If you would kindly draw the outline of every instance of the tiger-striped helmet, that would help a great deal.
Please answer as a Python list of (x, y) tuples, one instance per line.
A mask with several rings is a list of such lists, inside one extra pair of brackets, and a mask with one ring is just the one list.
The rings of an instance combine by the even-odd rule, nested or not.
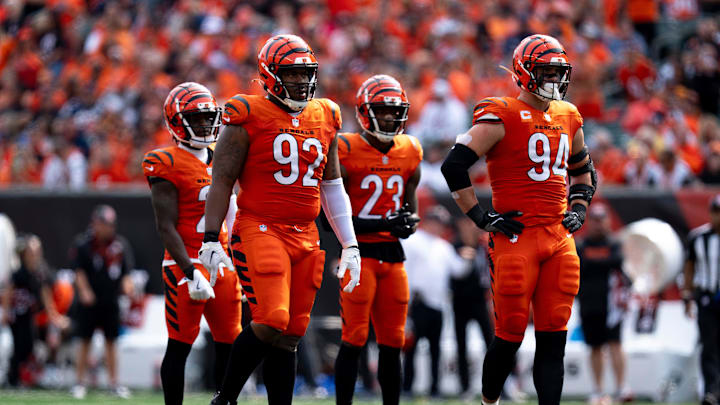
[(193, 82), (185, 82), (172, 89), (166, 99), (163, 107), (166, 126), (176, 141), (197, 149), (201, 149), (209, 146), (216, 141), (221, 124), (222, 109), (210, 91), (203, 85)]
[(571, 66), (567, 53), (558, 40), (551, 36), (535, 34), (524, 38), (515, 49), (513, 55), (513, 64), (512, 68), (517, 85), (523, 89), (545, 100), (562, 100), (566, 95), (570, 81)]
[[(282, 34), (274, 36), (267, 40), (258, 55), (258, 69), (260, 77), (268, 94), (294, 111), (302, 111), (314, 95), (317, 85), (318, 62), (310, 46), (301, 38), (295, 35)], [(308, 81), (298, 82), (284, 82), (281, 77), (284, 69), (306, 68)], [(305, 93), (304, 97), (297, 99), (292, 98), (288, 88), (292, 88), (296, 94)]]
[[(356, 118), (364, 131), (374, 136), (383, 142), (391, 142), (396, 135), (403, 133), (408, 118), (409, 102), (406, 94), (400, 83), (394, 78), (388, 75), (375, 75), (366, 80), (359, 88), (356, 98)], [(377, 115), (379, 109), (391, 109), (393, 120), (388, 120)]]

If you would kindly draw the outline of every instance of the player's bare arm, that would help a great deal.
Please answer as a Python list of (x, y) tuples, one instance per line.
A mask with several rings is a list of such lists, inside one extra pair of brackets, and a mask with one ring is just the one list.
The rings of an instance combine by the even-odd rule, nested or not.
[(230, 197), (235, 181), (241, 176), (249, 144), (249, 137), (247, 132), (243, 127), (230, 125), (225, 127), (220, 136), (215, 149), (215, 154), (213, 158), (212, 183), (207, 197), (205, 209), (205, 220), (206, 232), (219, 232), (227, 211)]
[(504, 137), (505, 133), (504, 125), (479, 123), (473, 126), (468, 132), (457, 137), (457, 142), (448, 155), (441, 168), (443, 174), (447, 182), (453, 198), (463, 212), (475, 222), (477, 226), (489, 232), (501, 232), (510, 238), (522, 232), (524, 225), (520, 222), (511, 218), (523, 215), (521, 212), (515, 211), (504, 213), (497, 213), (492, 208), (484, 209), (479, 204), (468, 173), (470, 167)]
[(418, 165), (414, 172), (409, 178), (405, 186), (404, 203), (407, 207), (409, 211), (413, 213), (417, 213), (418, 207), (418, 203), (416, 191), (421, 177), (421, 169), (419, 165)]
[(568, 175), (570, 180), (570, 184), (568, 200), (568, 211), (564, 214), (563, 225), (571, 232), (575, 232), (581, 228), (584, 222), (587, 209), (597, 188), (597, 176), (591, 159), (584, 141), (584, 134), (582, 128), (579, 128), (576, 133), (573, 139), (571, 155), (568, 160)]
[(331, 142), (328, 150), (327, 159), (328, 159), (324, 170), (323, 176), (323, 180), (329, 180), (336, 179), (341, 177), (341, 166), (339, 162), (338, 151), (338, 138), (337, 133)]
[[(192, 264), (186, 251), (184, 243), (176, 227), (179, 213), (178, 208), (178, 190), (172, 182), (158, 178), (151, 178), (151, 200), (156, 221), (156, 228), (158, 233), (165, 248), (176, 263), (186, 274), (187, 278), (192, 278)], [(184, 269), (190, 269), (189, 275)]]
[(395, 236), (402, 239), (407, 238), (416, 231), (420, 218), (417, 213), (418, 205), (416, 190), (420, 180), (421, 174), (420, 166), (418, 165), (407, 181), (403, 198), (403, 205), (400, 210), (392, 215), (392, 221), (388, 218), (389, 222), (394, 222), (391, 227), (390, 231)]
[(234, 183), (241, 175), (249, 146), (249, 137), (247, 131), (241, 126), (228, 125), (223, 129), (216, 146), (213, 165), (212, 183), (209, 190), (205, 207), (205, 233), (201, 247), (198, 253), (201, 262), (210, 274), (211, 286), (215, 282), (218, 272), (223, 272), (219, 266), (223, 265), (229, 269), (234, 270), (233, 262), (228, 256), (219, 240), (219, 233), (227, 212)]

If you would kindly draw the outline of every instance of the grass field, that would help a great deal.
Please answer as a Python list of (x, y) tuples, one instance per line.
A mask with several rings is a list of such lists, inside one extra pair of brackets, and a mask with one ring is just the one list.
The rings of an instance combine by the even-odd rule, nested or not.
[[(67, 391), (47, 391), (43, 390), (27, 391), (14, 391), (0, 390), (0, 404), (5, 405), (62, 405), (73, 404), (96, 405), (114, 404), (137, 405), (163, 404), (162, 393), (145, 391), (134, 392), (132, 398), (128, 400), (120, 399), (110, 395), (103, 391), (90, 391), (85, 399), (81, 400), (73, 399)], [(456, 399), (441, 400), (426, 398), (421, 398), (413, 400), (401, 400), (402, 404), (426, 405), (439, 402), (449, 405), (468, 405), (468, 402), (463, 402)], [(185, 395), (184, 405), (207, 405), (211, 397), (211, 393), (190, 393)], [(298, 398), (294, 400), (294, 405), (331, 405), (335, 403), (334, 398), (322, 399)], [(253, 399), (242, 399), (238, 401), (244, 405), (263, 405), (268, 402), (263, 397)], [(372, 405), (381, 404), (380, 400), (371, 401), (358, 399), (354, 403)], [(574, 405), (586, 405), (581, 401), (564, 401), (563, 404)], [(633, 405), (642, 405), (651, 404), (650, 402), (634, 402)], [(479, 400), (470, 402), (475, 405), (481, 404)], [(503, 405), (512, 405), (508, 402), (502, 402)], [(672, 404), (675, 405), (691, 405), (691, 402), (686, 404)], [(526, 402), (530, 404), (535, 402)]]

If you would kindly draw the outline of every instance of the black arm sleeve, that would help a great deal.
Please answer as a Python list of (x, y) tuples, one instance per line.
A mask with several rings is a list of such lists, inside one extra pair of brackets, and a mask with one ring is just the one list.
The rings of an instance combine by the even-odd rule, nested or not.
[(363, 219), (353, 216), (352, 219), (354, 228), (356, 234), (375, 233), (375, 232), (390, 231), (391, 227), (387, 222), (382, 219)]
[(443, 174), (451, 192), (452, 192), (472, 186), (468, 171), (471, 166), (479, 159), (478, 155), (470, 148), (462, 144), (455, 144), (448, 154), (441, 167), (442, 174)]

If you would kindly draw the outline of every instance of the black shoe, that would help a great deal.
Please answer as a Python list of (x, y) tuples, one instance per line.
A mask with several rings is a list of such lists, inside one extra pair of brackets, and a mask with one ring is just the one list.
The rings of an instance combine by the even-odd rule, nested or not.
[(214, 394), (214, 395), (210, 403), (210, 405), (237, 405), (237, 401), (231, 401), (226, 399), (221, 396), (219, 391)]

